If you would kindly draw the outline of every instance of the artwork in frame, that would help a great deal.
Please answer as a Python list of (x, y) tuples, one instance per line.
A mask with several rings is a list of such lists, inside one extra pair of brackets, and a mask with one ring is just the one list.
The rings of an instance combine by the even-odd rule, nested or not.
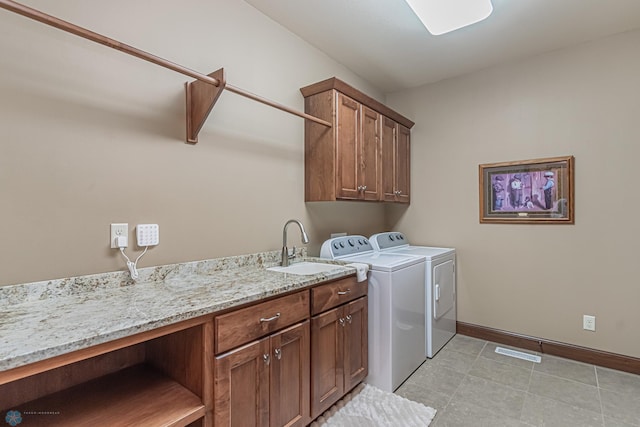
[(541, 223), (574, 224), (574, 177), (573, 172), (574, 156), (560, 157), (497, 163), (479, 165), (480, 213), (480, 223)]

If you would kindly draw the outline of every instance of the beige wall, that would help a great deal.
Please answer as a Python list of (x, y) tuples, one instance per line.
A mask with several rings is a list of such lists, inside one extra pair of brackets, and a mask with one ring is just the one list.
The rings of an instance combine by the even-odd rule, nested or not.
[[(184, 145), (184, 77), (0, 9), (0, 285), (125, 269), (117, 252), (107, 248), (110, 222), (129, 222), (132, 237), (135, 223), (160, 223), (161, 242), (140, 261), (145, 266), (280, 249), (283, 223), (289, 218), (299, 217), (310, 231), (312, 255), (333, 230), (367, 235), (387, 227), (406, 231), (416, 243), (455, 246), (458, 250), (459, 320), (467, 322), (640, 357), (636, 327), (640, 322), (640, 289), (635, 278), (638, 226), (632, 214), (640, 205), (632, 184), (639, 145), (640, 32), (634, 32), (386, 97), (389, 104), (418, 123), (413, 130), (412, 204), (410, 208), (354, 203), (303, 203), (303, 120), (224, 92), (204, 127), (197, 146)], [(383, 101), (382, 94), (354, 74), (277, 25), (242, 1), (130, 2), (120, 0), (97, 4), (74, 0), (53, 2), (30, 0), (29, 5), (205, 73), (224, 66), (230, 83), (298, 109), (304, 108), (299, 87), (335, 75)], [(477, 164), (572, 154), (576, 157), (576, 224), (572, 226), (480, 225), (478, 221)], [(582, 314), (597, 315), (597, 333), (581, 330)], [(290, 245), (299, 244), (298, 232), (291, 232)], [(135, 256), (141, 251), (131, 246), (127, 252)]]
[[(412, 134), (412, 204), (408, 210), (388, 208), (387, 227), (410, 233), (415, 243), (455, 246), (458, 250), (458, 297), (460, 321), (632, 356), (640, 357), (640, 342), (637, 328), (640, 323), (640, 287), (637, 279), (639, 224), (634, 213), (640, 209), (636, 174), (640, 152), (640, 31), (635, 31), (508, 65), (502, 66), (387, 97), (387, 102), (416, 121)], [(478, 224), (478, 164), (566, 155), (575, 155), (575, 225), (510, 225)], [(582, 330), (582, 314), (596, 315), (596, 333)]]
[[(140, 260), (140, 267), (280, 249), (285, 220), (299, 217), (309, 229), (311, 254), (318, 254), (320, 244), (333, 231), (368, 234), (383, 228), (384, 210), (380, 205), (344, 203), (304, 204), (303, 120), (227, 92), (219, 100), (200, 135), (198, 146), (185, 145), (184, 84), (189, 78), (0, 9), (0, 285), (126, 269), (118, 252), (108, 248), (110, 222), (129, 222), (131, 239), (136, 223), (159, 223), (161, 243)], [(304, 102), (298, 88), (335, 75), (380, 99), (382, 94), (336, 62), (270, 20), (243, 1), (232, 0), (167, 2), (119, 0), (104, 2), (30, 0), (23, 3), (206, 74), (224, 66), (229, 83), (301, 110)], [(289, 246), (300, 245), (299, 233), (291, 230)], [(140, 249), (129, 246), (129, 256), (140, 254)]]

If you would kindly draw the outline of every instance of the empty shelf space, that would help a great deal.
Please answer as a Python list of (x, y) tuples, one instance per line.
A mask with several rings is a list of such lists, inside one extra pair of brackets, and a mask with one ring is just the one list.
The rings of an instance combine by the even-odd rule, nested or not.
[(10, 410), (19, 411), (22, 418), (21, 427), (46, 425), (51, 427), (60, 426), (96, 426), (100, 425), (117, 426), (184, 426), (205, 416), (205, 406), (200, 398), (175, 381), (146, 365), (137, 365), (111, 374), (12, 408), (6, 408), (5, 414)]

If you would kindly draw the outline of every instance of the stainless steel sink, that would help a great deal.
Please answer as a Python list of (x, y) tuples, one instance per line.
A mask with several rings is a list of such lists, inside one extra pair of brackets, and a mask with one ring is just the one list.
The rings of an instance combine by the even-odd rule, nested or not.
[(299, 275), (311, 275), (333, 271), (344, 271), (345, 268), (339, 265), (323, 263), (307, 262), (303, 262), (295, 263), (285, 267), (280, 266), (268, 268), (266, 270)]

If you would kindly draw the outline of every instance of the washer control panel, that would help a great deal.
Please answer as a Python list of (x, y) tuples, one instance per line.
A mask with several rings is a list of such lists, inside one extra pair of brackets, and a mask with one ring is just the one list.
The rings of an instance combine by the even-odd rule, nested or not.
[(320, 255), (321, 258), (335, 259), (340, 258), (345, 256), (361, 254), (373, 251), (373, 247), (366, 237), (359, 235), (350, 235), (348, 236), (343, 236), (330, 239), (324, 242), (321, 248)]
[(383, 233), (379, 233), (371, 236), (372, 244), (377, 250), (380, 250), (409, 245), (409, 243), (403, 233), (397, 232), (387, 232)]

